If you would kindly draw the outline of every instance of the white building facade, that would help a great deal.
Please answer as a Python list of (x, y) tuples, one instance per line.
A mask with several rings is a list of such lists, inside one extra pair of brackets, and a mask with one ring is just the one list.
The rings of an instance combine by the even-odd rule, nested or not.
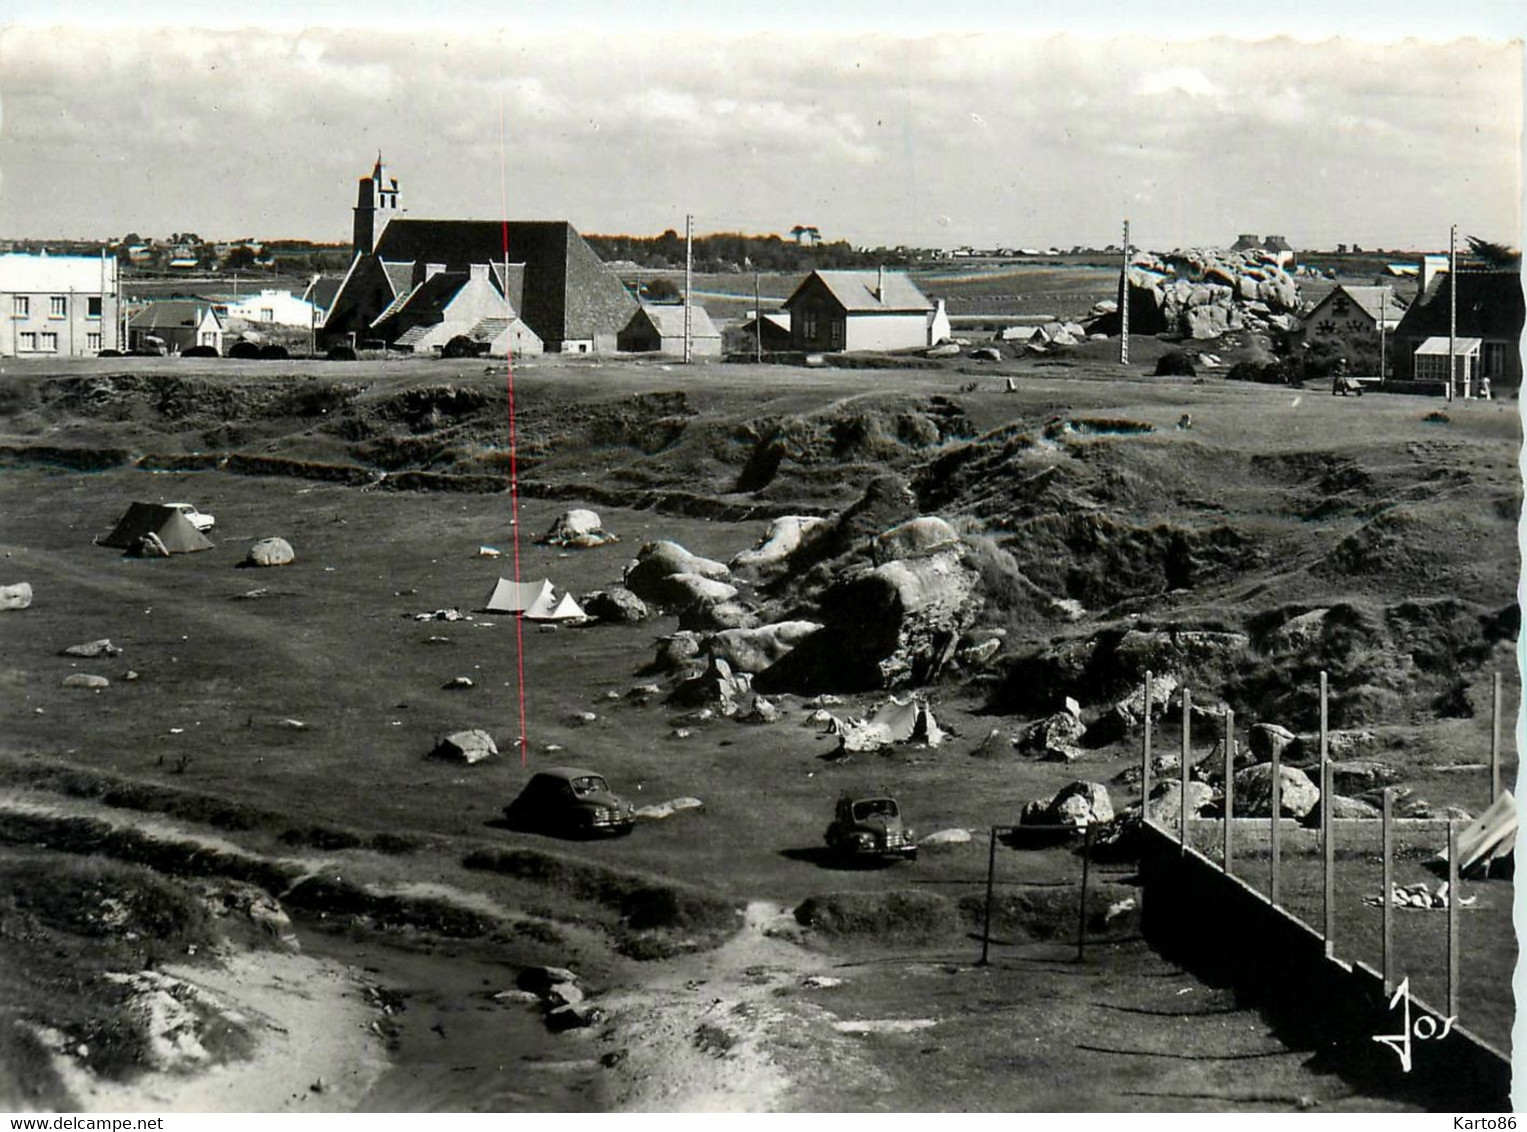
[(121, 315), (119, 265), (113, 257), (56, 256), (13, 253), (0, 255), (0, 357), (91, 357), (106, 349), (121, 350)]

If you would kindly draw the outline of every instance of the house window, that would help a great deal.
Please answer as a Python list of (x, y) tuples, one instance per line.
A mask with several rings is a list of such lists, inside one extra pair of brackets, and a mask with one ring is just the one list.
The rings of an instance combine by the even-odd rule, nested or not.
[(24, 318), (29, 317), (30, 313), (30, 300), (29, 296), (23, 295), (16, 295), (13, 299), (13, 317)]
[(1502, 342), (1486, 342), (1483, 347), (1483, 354), (1481, 372), (1482, 376), (1496, 380), (1504, 375), (1506, 367), (1506, 356), (1507, 344)]
[(94, 352), (99, 352), (102, 348), (102, 334), (99, 332), (90, 332), (86, 334), (87, 344), (87, 350)]
[(842, 348), (844, 344), (845, 327), (844, 320), (840, 319), (832, 319), (830, 325), (831, 345), (835, 348)]
[(58, 350), (58, 335), (54, 332), (43, 332), (40, 337), (40, 352), (56, 353)]
[(817, 315), (815, 311), (807, 310), (802, 313), (803, 337), (807, 340), (814, 340), (817, 336), (818, 330)]
[(102, 300), (101, 296), (89, 296), (87, 299), (87, 317), (97, 319), (102, 318)]
[(67, 296), (50, 296), (50, 318), (63, 318), (67, 316)]
[(199, 339), (199, 344), (205, 346), (216, 346), (216, 332), (210, 331), (201, 331)]
[(272, 308), (261, 308), (261, 321), (268, 322), (274, 322), (274, 312)]
[(36, 352), (37, 348), (37, 336), (36, 332), (27, 331), (19, 333), (18, 340), (18, 351), (23, 352)]

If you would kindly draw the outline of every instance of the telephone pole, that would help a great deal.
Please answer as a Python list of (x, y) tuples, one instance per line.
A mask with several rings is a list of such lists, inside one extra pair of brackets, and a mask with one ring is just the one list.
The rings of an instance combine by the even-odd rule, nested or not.
[(762, 353), (762, 323), (760, 273), (755, 269), (755, 363), (761, 363)]
[[(1456, 286), (1457, 272), (1456, 243), (1457, 225), (1453, 224), (1450, 229), (1449, 272), (1448, 284), (1449, 294), (1449, 366), (1448, 379), (1449, 397), (1451, 398), (1455, 377), (1456, 363), (1455, 359), (1456, 339)], [(1460, 389), (1461, 396), (1467, 396), (1467, 385), (1466, 381)]]
[(1130, 261), (1129, 232), (1129, 222), (1126, 218), (1123, 223), (1123, 253), (1121, 273), (1121, 283), (1119, 305), (1121, 333), (1120, 342), (1120, 365), (1129, 364), (1129, 331), (1130, 283), (1128, 274)]
[(686, 214), (686, 252), (684, 302), (684, 353), (683, 360), (686, 365), (692, 363), (692, 325), (691, 302), (692, 276), (692, 214)]

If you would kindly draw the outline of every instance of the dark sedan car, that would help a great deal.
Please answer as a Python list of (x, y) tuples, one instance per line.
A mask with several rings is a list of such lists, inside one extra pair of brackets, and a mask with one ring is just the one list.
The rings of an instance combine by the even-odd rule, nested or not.
[(829, 852), (841, 860), (916, 860), (917, 845), (912, 831), (904, 826), (898, 805), (894, 798), (882, 794), (867, 793), (863, 794), (845, 794), (838, 801), (834, 818), (826, 832), (825, 839)]
[(592, 770), (569, 767), (552, 767), (537, 772), (514, 801), (504, 811), (509, 823), (516, 829), (573, 837), (628, 834), (635, 823), (633, 805), (612, 792), (603, 776)]

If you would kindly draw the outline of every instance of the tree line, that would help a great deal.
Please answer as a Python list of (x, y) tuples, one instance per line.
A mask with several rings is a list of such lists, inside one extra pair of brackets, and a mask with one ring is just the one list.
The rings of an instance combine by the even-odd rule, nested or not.
[[(888, 249), (858, 250), (845, 241), (802, 243), (775, 235), (748, 235), (740, 233), (717, 233), (693, 238), (694, 269), (707, 273), (776, 272), (807, 272), (818, 269), (843, 269), (909, 265), (911, 257), (905, 250)], [(685, 262), (685, 238), (671, 228), (657, 236), (605, 235), (584, 235), (586, 241), (605, 262), (628, 261), (649, 269), (681, 269)]]

